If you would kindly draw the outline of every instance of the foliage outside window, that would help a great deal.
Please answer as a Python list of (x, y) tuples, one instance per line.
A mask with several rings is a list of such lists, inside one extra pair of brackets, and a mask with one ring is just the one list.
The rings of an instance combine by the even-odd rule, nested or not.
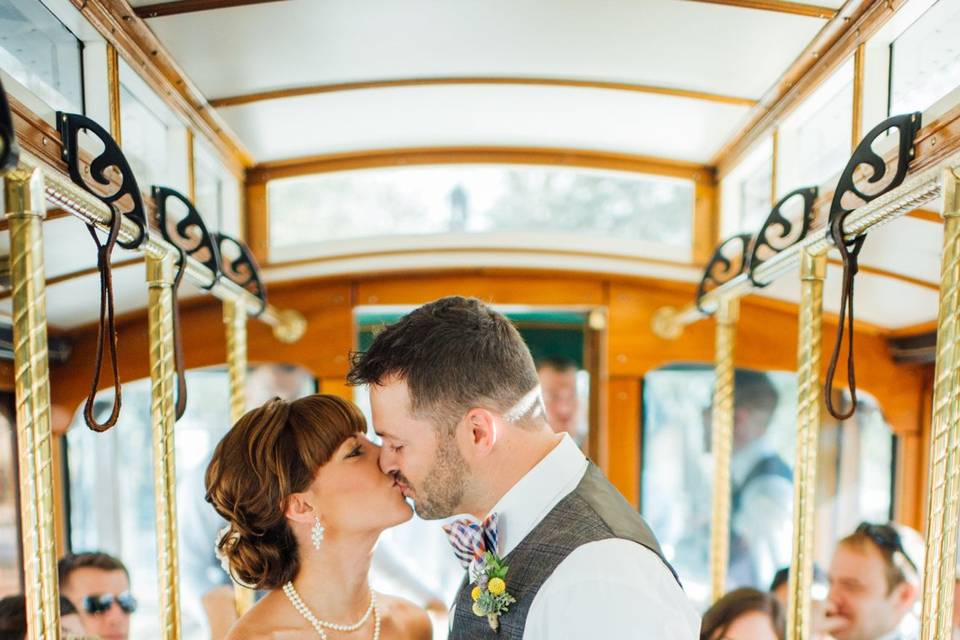
[(0, 68), (55, 110), (83, 112), (83, 90), (81, 64), (81, 42), (39, 0), (0, 0)]
[(960, 4), (947, 0), (939, 0), (891, 44), (890, 113), (894, 114), (925, 110), (952, 91), (960, 85), (960, 42), (956, 36), (960, 31)]
[[(118, 424), (106, 433), (94, 433), (86, 427), (79, 411), (67, 433), (68, 477), (70, 496), (70, 544), (73, 551), (103, 550), (121, 558), (130, 571), (131, 590), (140, 604), (131, 621), (131, 638), (161, 638), (158, 594), (151, 423), (150, 418), (151, 395), (149, 378), (123, 384), (123, 408)], [(222, 368), (187, 372), (189, 406), (175, 428), (176, 485), (183, 636), (184, 640), (208, 640), (209, 631), (200, 599), (213, 586), (228, 584), (228, 579), (214, 555), (214, 540), (223, 523), (204, 498), (203, 474), (215, 445), (230, 427), (228, 376)], [(265, 365), (253, 368), (248, 375), (248, 405), (257, 406), (275, 395), (295, 398), (315, 390), (314, 378), (301, 369), (283, 366)], [(94, 406), (95, 414), (110, 412), (113, 391), (99, 393)]]
[(853, 114), (853, 67), (851, 61), (842, 66), (802, 103), (779, 127), (777, 197), (801, 187), (820, 186), (840, 173), (850, 157), (851, 149)]
[(695, 186), (692, 181), (636, 174), (578, 169), (516, 166), (461, 166), (376, 169), (326, 174), (272, 181), (268, 187), (272, 247), (376, 236), (509, 232), (609, 237), (660, 243), (674, 247), (690, 248)]
[[(714, 377), (712, 370), (704, 366), (670, 367), (651, 372), (644, 378), (643, 450), (641, 510), (661, 542), (665, 554), (682, 576), (686, 593), (703, 609), (710, 603), (709, 555), (710, 525), (712, 509), (713, 465), (710, 438), (711, 397)], [(753, 586), (766, 590), (777, 569), (789, 565), (792, 535), (792, 470), (795, 458), (796, 408), (796, 378), (794, 373), (771, 372), (766, 375), (776, 398), (772, 404), (760, 402), (766, 393), (755, 383), (757, 372), (747, 372), (746, 389), (738, 378), (735, 438), (731, 469), (731, 555), (726, 587)], [(819, 442), (815, 532), (815, 562), (826, 569), (836, 540), (851, 532), (861, 520), (888, 521), (892, 502), (893, 437), (876, 400), (861, 391), (856, 417), (839, 424), (825, 417)], [(785, 504), (771, 504), (770, 499), (781, 493)], [(751, 472), (761, 463), (766, 472), (760, 476)], [(761, 434), (750, 439), (739, 435), (753, 432)]]

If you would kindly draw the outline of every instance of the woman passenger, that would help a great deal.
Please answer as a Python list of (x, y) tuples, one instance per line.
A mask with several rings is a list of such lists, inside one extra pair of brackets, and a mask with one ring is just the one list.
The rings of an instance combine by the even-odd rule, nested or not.
[(780, 604), (772, 594), (751, 588), (740, 588), (726, 594), (712, 606), (703, 616), (700, 640), (783, 640), (785, 636), (785, 615)]

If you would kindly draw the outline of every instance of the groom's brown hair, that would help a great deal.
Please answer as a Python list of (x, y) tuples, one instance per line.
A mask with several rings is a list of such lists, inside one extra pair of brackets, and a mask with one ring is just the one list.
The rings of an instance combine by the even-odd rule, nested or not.
[(475, 298), (449, 296), (419, 307), (379, 333), (367, 351), (354, 354), (347, 380), (350, 385), (379, 384), (394, 376), (406, 381), (409, 391), (412, 411), (415, 416), (430, 420), (437, 426), (444, 425), (451, 432), (465, 412), (474, 407), (484, 407), (506, 415), (519, 424), (527, 423), (535, 415), (543, 415), (541, 402), (535, 394), (539, 381), (533, 359), (523, 339), (510, 321)]

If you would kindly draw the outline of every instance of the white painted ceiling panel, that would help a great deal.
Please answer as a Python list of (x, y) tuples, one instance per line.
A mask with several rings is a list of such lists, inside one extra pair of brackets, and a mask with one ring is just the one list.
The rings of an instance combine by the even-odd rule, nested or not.
[(349, 81), (444, 76), (532, 76), (632, 82), (759, 98), (780, 76), (824, 24), (825, 20), (781, 13), (674, 0), (489, 0), (482, 2), (451, 2), (447, 0), (370, 1), (332, 0), (291, 0), (148, 19), (148, 24), (208, 99), (273, 89)]
[(379, 89), (316, 95), (255, 103), (220, 110), (231, 127), (242, 139), (258, 162), (336, 152), (418, 146), (501, 145), (560, 147), (624, 152), (699, 162), (705, 162), (733, 134), (749, 109), (745, 107), (669, 96), (561, 87), (523, 86), (476, 86), (472, 85)]
[[(936, 319), (938, 310), (938, 291), (892, 278), (862, 272), (857, 276), (855, 288), (855, 317), (887, 329), (907, 327)], [(784, 276), (764, 289), (760, 290), (757, 295), (785, 301), (797, 304), (800, 299), (800, 281), (795, 272)], [(842, 271), (839, 266), (829, 265), (824, 288), (824, 310), (834, 314), (838, 313), (841, 293)]]
[(869, 233), (863, 247), (860, 258), (860, 263), (865, 266), (870, 266), (934, 283), (939, 283), (940, 261), (941, 251), (943, 244), (943, 227), (941, 223), (912, 218), (900, 218)]

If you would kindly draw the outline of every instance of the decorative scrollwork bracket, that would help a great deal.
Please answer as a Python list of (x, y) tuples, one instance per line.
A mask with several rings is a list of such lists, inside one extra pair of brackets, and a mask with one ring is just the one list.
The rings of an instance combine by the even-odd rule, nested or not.
[[(824, 396), (828, 412), (837, 420), (846, 420), (854, 415), (857, 405), (854, 353), (854, 283), (858, 268), (858, 257), (866, 237), (863, 233), (850, 240), (846, 239), (843, 225), (848, 215), (859, 207), (889, 192), (899, 186), (906, 177), (909, 164), (914, 156), (914, 142), (921, 125), (921, 114), (917, 112), (889, 117), (866, 134), (855, 150), (840, 177), (831, 205), (827, 235), (833, 242), (840, 254), (843, 265), (843, 272), (837, 336), (828, 366), (824, 388)], [(847, 358), (847, 383), (851, 401), (849, 410), (842, 412), (834, 406), (833, 384), (845, 332), (849, 334)], [(873, 144), (892, 128), (898, 132), (898, 146), (895, 171), (887, 183), (888, 166), (886, 160), (873, 149)], [(873, 172), (865, 178), (856, 175), (861, 166), (868, 166)], [(866, 190), (857, 185), (858, 177), (861, 185), (882, 185), (873, 190)]]
[(19, 147), (13, 125), (12, 116), (8, 101), (2, 83), (0, 83), (0, 176), (16, 167), (19, 159)]
[[(760, 288), (767, 286), (755, 279), (754, 273), (759, 266), (774, 256), (804, 239), (812, 226), (814, 215), (813, 207), (818, 193), (817, 187), (806, 187), (792, 191), (779, 200), (774, 206), (756, 237), (749, 262), (748, 276), (755, 287)], [(787, 203), (798, 199), (802, 200), (803, 209), (800, 220), (792, 220), (785, 215), (783, 210)]]
[(740, 234), (731, 237), (720, 244), (707, 264), (696, 294), (696, 305), (699, 310), (706, 315), (711, 315), (701, 304), (703, 298), (706, 294), (744, 272), (747, 268), (753, 236), (749, 234)]
[[(57, 112), (57, 127), (62, 139), (62, 157), (67, 164), (71, 179), (78, 185), (109, 206), (115, 215), (125, 215), (137, 224), (139, 231), (137, 238), (129, 243), (117, 242), (121, 246), (127, 249), (136, 249), (146, 238), (147, 225), (142, 198), (136, 179), (125, 157), (117, 144), (107, 131), (94, 121), (80, 114)], [(96, 137), (103, 146), (103, 151), (90, 162), (90, 177), (104, 189), (95, 190), (82, 175), (78, 139), (81, 130), (87, 131)], [(111, 191), (114, 184), (108, 172), (119, 175), (120, 185)]]
[(220, 233), (213, 233), (220, 254), (221, 264), (221, 272), (227, 279), (245, 289), (259, 299), (261, 303), (260, 308), (253, 315), (258, 316), (266, 309), (267, 297), (266, 289), (262, 281), (259, 268), (254, 257), (246, 245), (233, 237)]
[[(212, 234), (208, 231), (201, 215), (187, 198), (176, 190), (160, 186), (153, 186), (151, 192), (156, 204), (158, 225), (164, 239), (184, 251), (188, 255), (204, 264), (213, 274), (212, 281), (203, 287), (208, 290), (215, 285), (221, 275), (219, 250)], [(171, 212), (167, 202), (171, 198), (179, 202), (186, 208), (187, 214), (178, 220)]]

